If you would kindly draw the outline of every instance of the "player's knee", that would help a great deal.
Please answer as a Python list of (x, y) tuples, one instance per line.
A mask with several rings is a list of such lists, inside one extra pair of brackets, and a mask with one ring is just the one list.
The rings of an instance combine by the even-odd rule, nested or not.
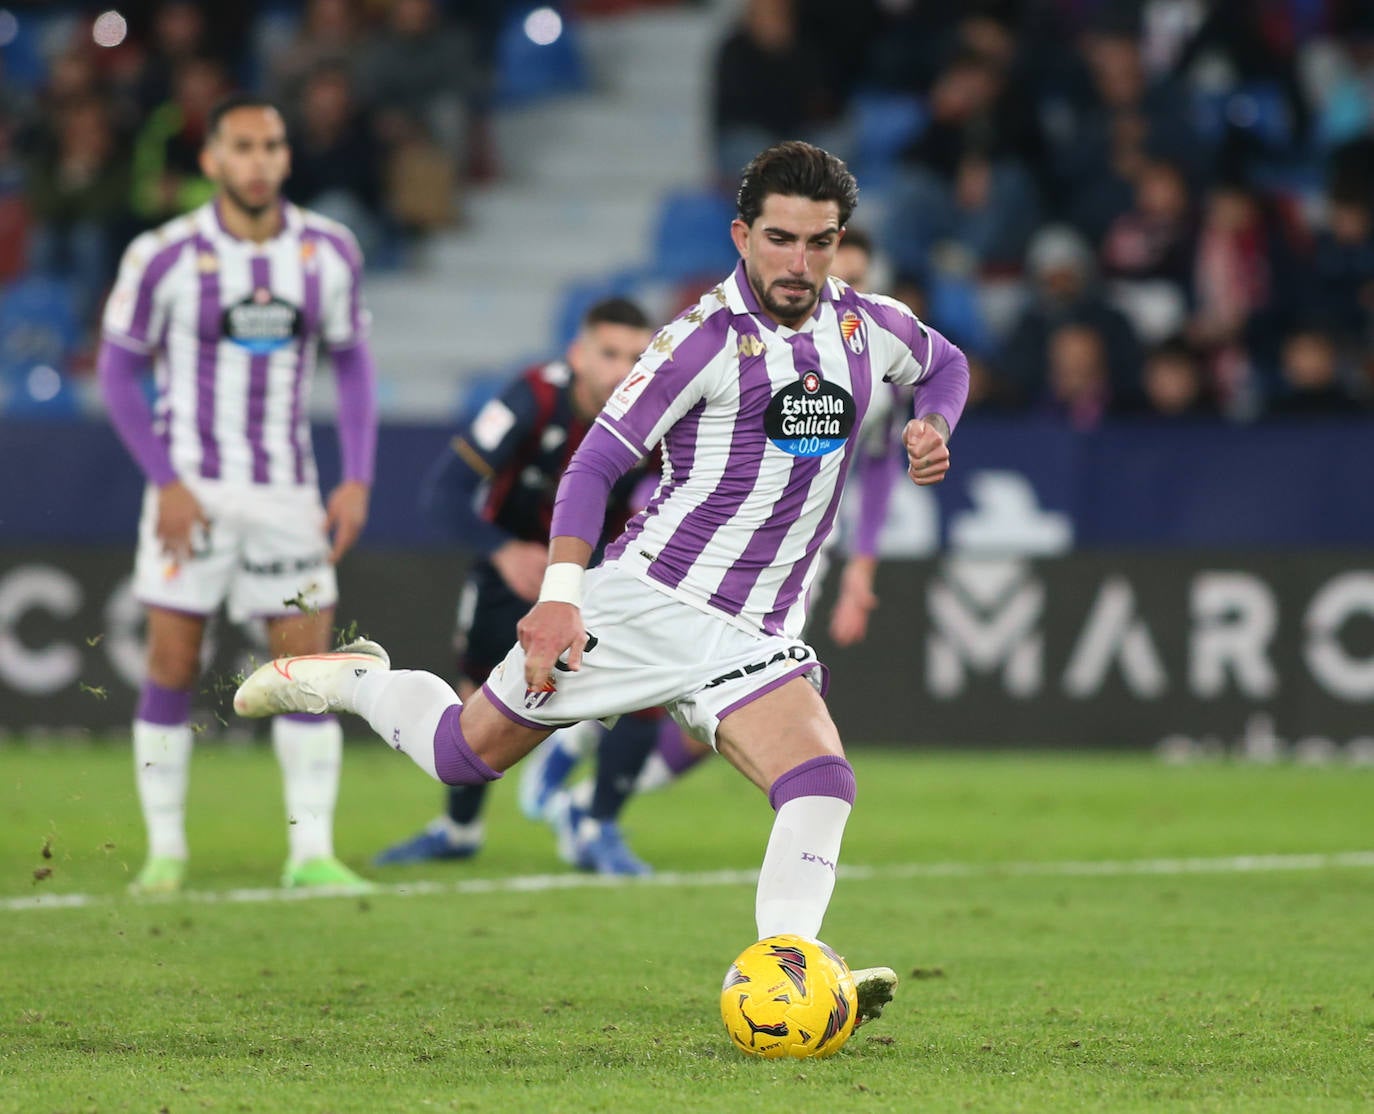
[(789, 801), (799, 797), (816, 796), (833, 797), (852, 805), (856, 795), (856, 778), (852, 767), (846, 759), (837, 755), (822, 755), (803, 762), (789, 770), (775, 780), (769, 791), (769, 802), (776, 811)]
[(147, 672), (147, 680), (166, 689), (181, 690), (192, 688), (199, 674), (199, 652), (179, 646), (154, 646), (149, 649)]

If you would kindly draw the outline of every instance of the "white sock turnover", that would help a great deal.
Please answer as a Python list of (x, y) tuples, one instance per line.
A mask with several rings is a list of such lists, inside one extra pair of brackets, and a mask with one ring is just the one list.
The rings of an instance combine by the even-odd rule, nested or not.
[(377, 670), (366, 674), (357, 681), (352, 700), (356, 711), (388, 745), (408, 756), (435, 780), (439, 780), (434, 757), (435, 732), (447, 708), (462, 704), (453, 689), (438, 676), (424, 671), (398, 670), (385, 671)]

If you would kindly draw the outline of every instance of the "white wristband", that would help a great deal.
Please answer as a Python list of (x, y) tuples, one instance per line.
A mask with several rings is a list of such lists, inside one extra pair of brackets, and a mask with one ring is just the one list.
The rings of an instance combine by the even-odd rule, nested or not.
[(582, 584), (586, 569), (575, 562), (561, 562), (550, 565), (546, 569), (538, 598), (539, 602), (564, 602), (580, 608), (582, 601)]

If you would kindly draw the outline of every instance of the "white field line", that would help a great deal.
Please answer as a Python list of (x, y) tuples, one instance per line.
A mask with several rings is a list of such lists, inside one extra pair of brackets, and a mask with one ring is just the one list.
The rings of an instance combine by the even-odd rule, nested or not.
[[(527, 893), (634, 886), (683, 888), (755, 885), (757, 870), (723, 870), (704, 872), (663, 872), (636, 879), (577, 873), (531, 875), (447, 882), (423, 881), (378, 885), (366, 895), (330, 887), (290, 890), (267, 888), (206, 891), (188, 890), (174, 895), (141, 897), (101, 894), (46, 894), (0, 899), (0, 912), (109, 906), (115, 904), (255, 904), (313, 900), (326, 897), (465, 895)], [(1063, 877), (1264, 873), (1374, 867), (1374, 850), (1333, 853), (1124, 860), (979, 863), (960, 862), (895, 864), (839, 867), (839, 878), (849, 882), (901, 880), (928, 878)]]

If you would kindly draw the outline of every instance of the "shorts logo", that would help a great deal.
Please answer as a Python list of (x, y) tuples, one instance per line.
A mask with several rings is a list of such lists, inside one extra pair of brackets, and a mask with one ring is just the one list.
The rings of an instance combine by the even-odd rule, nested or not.
[(803, 663), (815, 660), (809, 647), (799, 644), (776, 652), (768, 659), (749, 664), (712, 679), (703, 688), (708, 689), (761, 672), (770, 666), (788, 661)]
[(809, 370), (797, 381), (786, 386), (773, 396), (764, 417), (766, 435), (776, 447), (789, 454), (802, 457), (823, 456), (843, 447), (855, 424), (857, 408), (851, 395), (839, 385), (826, 382), (818, 371)]
[[(321, 554), (317, 556), (279, 559), (267, 562), (257, 562), (246, 559), (241, 559), (240, 566), (242, 571), (251, 575), (264, 576), (281, 576), (294, 573), (300, 573), (323, 567), (327, 562), (327, 558)], [(313, 590), (313, 585), (307, 590)]]
[(302, 315), (298, 308), (275, 296), (266, 287), (257, 287), (249, 297), (225, 309), (222, 318), (222, 333), (228, 340), (246, 349), (254, 355), (266, 355), (285, 347), (293, 342), (302, 332)]
[(851, 310), (846, 310), (840, 322), (840, 330), (845, 343), (855, 355), (860, 355), (864, 352), (866, 344), (861, 318)]

